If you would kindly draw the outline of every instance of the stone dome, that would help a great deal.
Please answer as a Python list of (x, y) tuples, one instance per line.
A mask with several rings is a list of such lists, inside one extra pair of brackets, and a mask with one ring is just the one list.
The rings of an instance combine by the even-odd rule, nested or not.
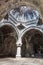
[(13, 16), (16, 21), (19, 22), (27, 23), (28, 21), (28, 23), (33, 21), (34, 19), (34, 21), (38, 19), (40, 15), (39, 16), (39, 12), (35, 10), (29, 6), (30, 7), (26, 6), (22, 6), (18, 7), (10, 11), (11, 12), (13, 13)]

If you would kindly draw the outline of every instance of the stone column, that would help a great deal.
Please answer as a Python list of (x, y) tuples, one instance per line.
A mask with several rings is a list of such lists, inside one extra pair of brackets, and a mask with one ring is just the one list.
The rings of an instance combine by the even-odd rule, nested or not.
[(21, 44), (18, 44), (17, 47), (17, 52), (16, 57), (21, 57)]

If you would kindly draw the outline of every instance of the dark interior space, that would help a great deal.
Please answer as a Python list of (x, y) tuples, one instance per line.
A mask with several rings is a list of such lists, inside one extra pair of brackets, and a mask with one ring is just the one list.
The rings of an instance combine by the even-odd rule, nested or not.
[(5, 25), (1, 27), (0, 30), (0, 58), (7, 57), (16, 57), (17, 46), (16, 45), (17, 38), (17, 34), (15, 30), (12, 26), (8, 25)]
[(23, 35), (22, 40), (22, 44), (23, 42), (21, 49), (21, 56), (24, 57), (30, 57), (43, 58), (43, 33), (38, 30), (34, 29), (32, 29), (28, 31)]

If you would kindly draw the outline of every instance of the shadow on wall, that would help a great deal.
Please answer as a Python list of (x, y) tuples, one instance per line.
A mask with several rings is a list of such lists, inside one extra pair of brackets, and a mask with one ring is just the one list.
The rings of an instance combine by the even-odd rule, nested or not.
[(10, 26), (6, 25), (0, 28), (0, 57), (16, 57), (17, 45), (16, 47), (17, 35), (16, 31)]
[(26, 32), (22, 38), (22, 44), (23, 42), (21, 49), (21, 56), (24, 57), (34, 57), (38, 58), (39, 56), (39, 58), (42, 57), (43, 57), (43, 36), (42, 32), (41, 32), (38, 30), (33, 29), (31, 30)]

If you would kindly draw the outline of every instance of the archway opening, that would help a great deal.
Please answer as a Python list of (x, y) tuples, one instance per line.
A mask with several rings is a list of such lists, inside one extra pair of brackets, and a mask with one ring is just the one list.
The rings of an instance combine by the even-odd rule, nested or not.
[(21, 56), (24, 57), (43, 57), (43, 33), (38, 30), (34, 29), (32, 29), (28, 31), (23, 35), (22, 40), (22, 44), (23, 42), (21, 49)]
[(5, 25), (1, 27), (0, 30), (0, 56), (1, 58), (6, 57), (16, 57), (17, 45), (16, 46), (17, 39), (18, 37), (15, 29), (10, 25)]

